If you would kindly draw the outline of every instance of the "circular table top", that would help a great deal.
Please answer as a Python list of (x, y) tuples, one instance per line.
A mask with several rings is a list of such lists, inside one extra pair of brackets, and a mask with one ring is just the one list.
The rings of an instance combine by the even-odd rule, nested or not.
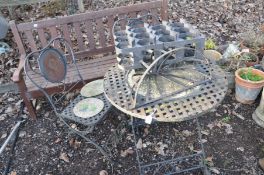
[(188, 120), (201, 115), (205, 113), (218, 106), (224, 98), (228, 88), (227, 84), (228, 84), (227, 80), (223, 71), (220, 67), (216, 65), (210, 64), (210, 68), (208, 65), (203, 65), (204, 69), (210, 69), (215, 77), (216, 78), (211, 81), (206, 82), (199, 85), (199, 91), (192, 95), (181, 98), (174, 98), (167, 101), (165, 100), (161, 102), (157, 103), (150, 103), (141, 107), (135, 108), (133, 103), (134, 91), (130, 87), (128, 82), (126, 79), (126, 71), (119, 68), (116, 64), (108, 70), (104, 78), (104, 88), (106, 97), (110, 102), (114, 106), (118, 109), (127, 114), (139, 118), (144, 119), (156, 110), (155, 115), (156, 120), (162, 122), (176, 122)]

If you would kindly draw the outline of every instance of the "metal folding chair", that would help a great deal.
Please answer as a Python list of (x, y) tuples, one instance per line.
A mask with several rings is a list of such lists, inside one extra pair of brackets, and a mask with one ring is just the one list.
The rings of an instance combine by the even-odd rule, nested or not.
[[(103, 155), (108, 156), (104, 149), (86, 136), (90, 132), (91, 132), (96, 124), (101, 120), (102, 120), (106, 113), (111, 107), (110, 103), (108, 102), (103, 94), (94, 97), (101, 99), (104, 103), (104, 107), (102, 111), (93, 117), (85, 118), (78, 117), (73, 113), (73, 109), (76, 103), (80, 101), (85, 98), (79, 94), (76, 98), (72, 98), (73, 94), (71, 94), (72, 90), (77, 87), (75, 86), (81, 87), (84, 85), (84, 81), (77, 66), (75, 57), (72, 49), (67, 41), (64, 38), (58, 37), (51, 40), (47, 46), (41, 50), (31, 53), (26, 57), (25, 61), (24, 70), (27, 77), (45, 96), (52, 107), (56, 115), (64, 124), (70, 131), (70, 132), (78, 135), (84, 139), (89, 143), (95, 146)], [(69, 122), (73, 122), (86, 127), (83, 131), (77, 129), (70, 126)], [(52, 89), (48, 89), (51, 84), (56, 84), (56, 88), (60, 88), (61, 89), (59, 93), (52, 93)], [(38, 80), (40, 75), (42, 77), (42, 81)], [(70, 75), (68, 71), (72, 71)], [(38, 76), (38, 79), (34, 78)]]

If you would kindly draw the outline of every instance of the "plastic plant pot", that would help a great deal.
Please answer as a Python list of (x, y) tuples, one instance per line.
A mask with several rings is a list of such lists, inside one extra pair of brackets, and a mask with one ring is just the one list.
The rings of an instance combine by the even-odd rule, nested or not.
[[(235, 97), (236, 96), (237, 101), (238, 101), (244, 104), (250, 104), (254, 103), (255, 100), (259, 94), (261, 90), (264, 85), (264, 72), (261, 71), (256, 69), (250, 68), (239, 68), (235, 73), (236, 93)], [(253, 73), (251, 74), (257, 75), (263, 78), (262, 80), (258, 81), (254, 81), (248, 80), (241, 78), (242, 73), (247, 73), (245, 72), (250, 71)]]
[(144, 22), (139, 20), (134, 20), (136, 21), (132, 21), (129, 23), (128, 24), (126, 27), (128, 28), (126, 29), (130, 31), (135, 28), (139, 28), (144, 26)]
[(141, 39), (143, 40), (139, 40), (137, 43), (137, 45), (144, 46), (150, 44), (150, 40), (148, 39)]
[(127, 32), (121, 31), (117, 31), (119, 32), (115, 32), (114, 34), (116, 37), (120, 37), (128, 35), (125, 33)]
[(137, 29), (133, 29), (132, 32), (137, 33), (145, 33), (146, 31), (146, 29), (144, 28), (135, 28)]
[(126, 42), (122, 42), (118, 44), (117, 45), (116, 47), (120, 49), (123, 49), (128, 47), (128, 43)]
[(146, 33), (139, 33), (141, 34), (137, 34), (136, 33), (135, 38), (140, 39), (149, 38), (149, 35)]
[(156, 26), (152, 26), (151, 29), (154, 30), (164, 30), (166, 28), (164, 26), (160, 25), (154, 25)]
[(165, 36), (161, 36), (159, 39), (160, 42), (170, 42), (174, 41), (174, 38), (168, 35), (163, 35)]
[(169, 25), (173, 28), (180, 28), (184, 27), (184, 24), (179, 22), (174, 22)]
[(119, 37), (116, 37), (115, 41), (118, 42), (127, 42), (128, 41), (127, 37), (123, 36)]
[(156, 36), (157, 35), (170, 35), (170, 32), (167, 30), (159, 30), (154, 32)]

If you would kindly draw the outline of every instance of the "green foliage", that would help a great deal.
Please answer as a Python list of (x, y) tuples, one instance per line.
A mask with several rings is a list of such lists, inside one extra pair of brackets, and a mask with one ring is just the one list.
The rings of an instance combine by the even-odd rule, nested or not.
[(240, 72), (240, 77), (245, 80), (256, 81), (260, 81), (264, 79), (262, 76), (258, 75), (253, 73), (251, 68), (246, 69), (248, 70), (242, 72), (241, 74)]
[(221, 121), (227, 123), (231, 120), (231, 117), (227, 115), (225, 115), (224, 118), (223, 117)]
[(214, 40), (210, 38), (206, 40), (205, 43), (205, 49), (207, 50), (211, 50), (216, 48), (216, 45), (214, 41), (212, 41)]
[(257, 60), (256, 55), (253, 54), (249, 52), (247, 53), (243, 53), (241, 57), (241, 60), (248, 61), (256, 61)]

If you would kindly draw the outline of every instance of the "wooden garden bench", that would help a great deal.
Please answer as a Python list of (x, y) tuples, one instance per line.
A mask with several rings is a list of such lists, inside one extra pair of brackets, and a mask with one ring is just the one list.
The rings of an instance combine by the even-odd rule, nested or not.
[[(74, 50), (78, 63), (81, 74), (85, 81), (86, 82), (102, 78), (110, 66), (117, 62), (114, 53), (113, 37), (111, 30), (115, 20), (126, 17), (136, 17), (138, 14), (143, 15), (147, 13), (151, 13), (160, 16), (162, 20), (167, 20), (168, 16), (167, 9), (167, 0), (157, 0), (155, 1), (147, 2), (133, 5), (107, 9), (79, 14), (48, 19), (27, 23), (16, 24), (15, 21), (10, 21), (10, 26), (14, 36), (15, 41), (19, 50), (20, 55), (18, 68), (14, 72), (12, 79), (18, 86), (22, 98), (32, 119), (36, 119), (36, 114), (31, 100), (43, 96), (43, 94), (23, 75), (23, 71), (25, 56), (29, 53), (40, 49), (46, 46), (49, 40), (58, 36), (62, 36), (70, 43)], [(61, 91), (61, 88), (48, 84), (46, 89), (50, 94)], [(43, 81), (40, 75), (36, 74), (34, 78), (39, 81)], [(66, 72), (72, 73), (71, 69)], [(125, 27), (124, 23), (121, 27)]]

